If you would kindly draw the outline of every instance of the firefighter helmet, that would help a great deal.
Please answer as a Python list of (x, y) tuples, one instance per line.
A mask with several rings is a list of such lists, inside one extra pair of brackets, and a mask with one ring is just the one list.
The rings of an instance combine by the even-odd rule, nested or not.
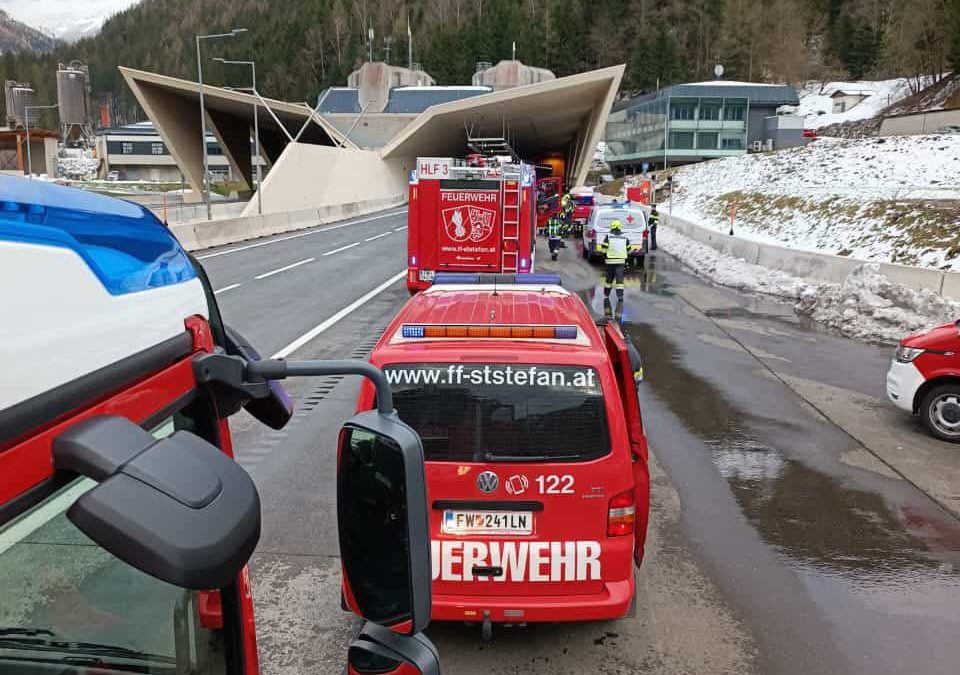
[(623, 226), (622, 222), (618, 219), (611, 221), (610, 232), (613, 233), (618, 234), (622, 233)]

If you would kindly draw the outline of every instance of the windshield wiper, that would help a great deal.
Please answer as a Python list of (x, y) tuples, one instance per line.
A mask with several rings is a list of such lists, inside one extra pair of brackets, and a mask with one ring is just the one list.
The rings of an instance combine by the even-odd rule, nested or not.
[(490, 462), (542, 462), (550, 460), (557, 461), (575, 460), (580, 458), (581, 454), (565, 454), (561, 456), (533, 455), (507, 455), (496, 453), (486, 452), (484, 455), (484, 460)]
[(175, 657), (150, 653), (120, 646), (55, 639), (43, 638), (34, 638), (32, 631), (36, 631), (44, 635), (55, 635), (51, 631), (43, 629), (25, 629), (16, 636), (0, 632), (0, 647), (14, 648), (70, 654), (119, 658), (133, 660), (148, 661), (165, 664), (175, 665), (176, 661)]

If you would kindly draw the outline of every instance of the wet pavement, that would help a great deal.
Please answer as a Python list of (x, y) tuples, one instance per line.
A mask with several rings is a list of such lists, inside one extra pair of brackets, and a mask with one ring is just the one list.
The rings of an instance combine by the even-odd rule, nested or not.
[[(788, 305), (715, 287), (688, 273), (660, 252), (645, 270), (628, 274), (622, 324), (644, 356), (647, 379), (641, 390), (644, 419), (653, 454), (651, 519), (644, 564), (637, 574), (637, 614), (617, 621), (497, 628), (492, 644), (483, 644), (477, 626), (438, 622), (427, 631), (439, 648), (444, 672), (456, 675), (597, 673), (674, 675), (913, 674), (955, 673), (960, 662), (960, 507), (960, 449), (925, 436), (917, 423), (886, 404), (882, 385), (891, 350), (850, 341), (797, 318)], [(263, 675), (300, 675), (341, 672), (347, 647), (358, 626), (353, 616), (341, 611), (334, 478), (337, 429), (354, 411), (356, 380), (289, 380), (298, 413), (283, 432), (268, 431), (241, 415), (231, 421), (240, 463), (251, 471), (263, 498), (263, 536), (252, 567)], [(362, 357), (408, 295), (399, 283), (300, 350), (300, 358)], [(600, 268), (587, 265), (571, 246), (555, 264), (538, 259), (539, 271), (558, 270), (599, 316), (603, 314)], [(287, 342), (259, 317), (257, 299), (225, 295), (226, 318), (245, 334), (261, 330), (267, 345)], [(328, 314), (327, 299), (291, 288), (279, 293), (296, 299), (305, 320), (318, 321)]]
[[(960, 578), (960, 525), (948, 496), (927, 493), (906, 479), (916, 467), (900, 465), (861, 441), (859, 430), (833, 411), (837, 398), (802, 396), (812, 384), (846, 393), (841, 408), (859, 399), (863, 414), (906, 439), (898, 446), (903, 456), (934, 443), (937, 461), (960, 464), (960, 449), (923, 437), (898, 411), (881, 403), (889, 349), (860, 344), (825, 332), (796, 317), (788, 305), (711, 286), (687, 273), (667, 255), (652, 255), (647, 268), (629, 274), (625, 303), (614, 311), (644, 359), (646, 378), (641, 398), (649, 442), (682, 501), (682, 528), (695, 553), (757, 642), (759, 671), (766, 673), (956, 673), (960, 656)], [(571, 255), (555, 267), (598, 315), (604, 313), (599, 271)]]

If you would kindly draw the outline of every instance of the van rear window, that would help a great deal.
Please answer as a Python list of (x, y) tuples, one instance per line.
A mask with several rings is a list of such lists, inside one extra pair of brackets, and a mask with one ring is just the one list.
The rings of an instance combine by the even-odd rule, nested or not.
[(394, 404), (400, 418), (418, 432), (422, 440), (426, 459), (433, 461), (573, 461), (594, 459), (609, 453), (609, 436), (604, 402), (598, 374), (594, 369), (586, 367), (509, 364), (411, 364), (387, 366), (384, 370), (394, 392)]

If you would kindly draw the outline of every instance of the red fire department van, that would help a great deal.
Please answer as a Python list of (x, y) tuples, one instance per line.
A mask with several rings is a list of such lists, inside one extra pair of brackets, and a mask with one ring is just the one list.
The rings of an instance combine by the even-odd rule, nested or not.
[[(487, 635), (493, 622), (517, 623), (591, 620), (619, 617), (629, 612), (635, 591), (633, 566), (642, 560), (648, 518), (649, 482), (646, 445), (629, 349), (616, 324), (595, 323), (580, 298), (561, 287), (554, 275), (499, 275), (437, 274), (432, 286), (409, 300), (373, 350), (370, 361), (385, 371), (394, 391), (394, 405), (401, 419), (420, 434), (425, 454), (432, 545), (433, 619), (481, 622)], [(374, 404), (374, 389), (365, 383), (359, 398), (358, 409), (367, 410)]]
[(534, 169), (529, 165), (498, 157), (475, 157), (470, 160), (450, 158), (419, 158), (410, 179), (408, 221), (408, 268), (407, 285), (411, 293), (427, 288), (437, 272), (527, 273), (534, 267), (535, 221)]

